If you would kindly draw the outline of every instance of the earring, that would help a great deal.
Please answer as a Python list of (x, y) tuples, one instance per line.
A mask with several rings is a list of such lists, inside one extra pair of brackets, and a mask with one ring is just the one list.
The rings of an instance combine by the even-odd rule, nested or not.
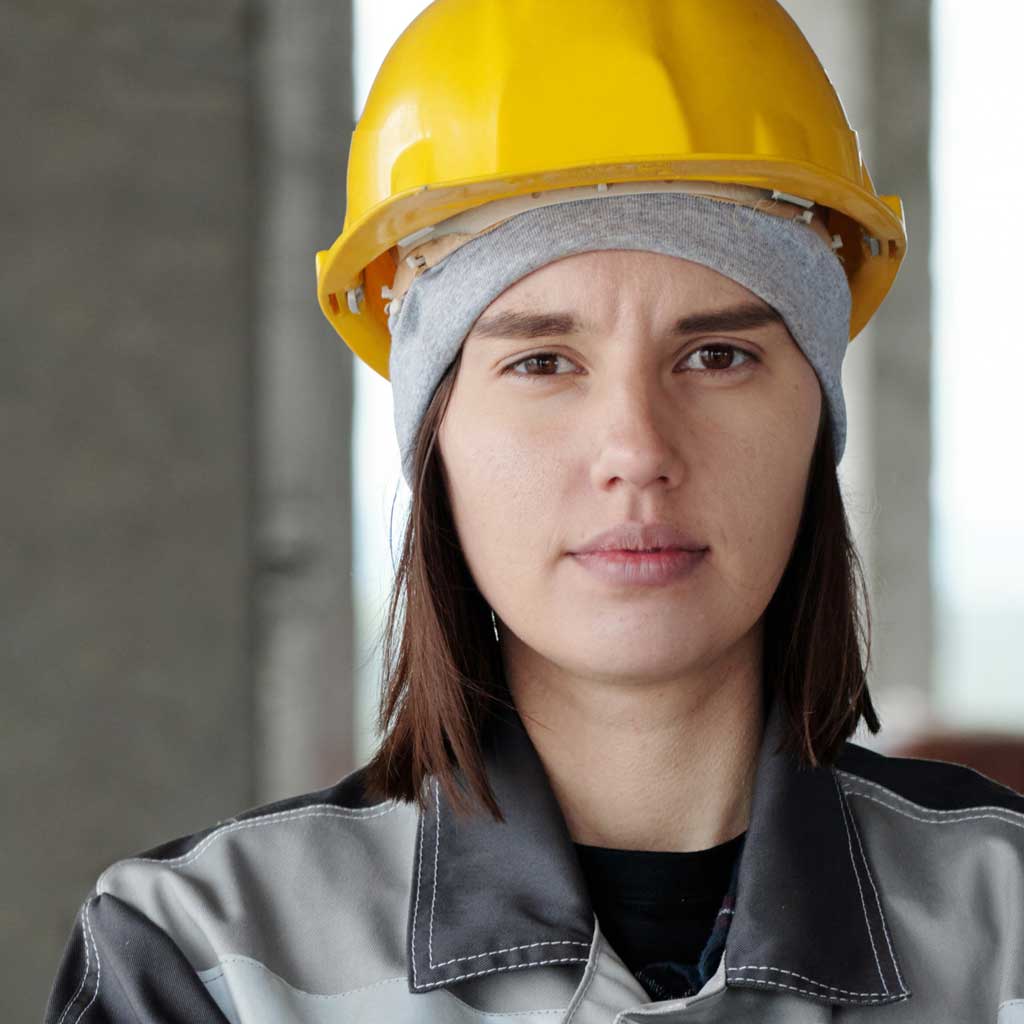
[(496, 618), (492, 607), (490, 613), (495, 639), (497, 643), (500, 643), (500, 638), (496, 621)]

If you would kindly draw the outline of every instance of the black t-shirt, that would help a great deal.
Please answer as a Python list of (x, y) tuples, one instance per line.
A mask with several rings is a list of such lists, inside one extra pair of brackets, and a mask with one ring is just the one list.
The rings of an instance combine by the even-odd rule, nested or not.
[(718, 924), (715, 938), (723, 942), (729, 919), (719, 920), (720, 913), (732, 913), (724, 904), (727, 895), (733, 891), (734, 873), (745, 837), (745, 833), (703, 851), (677, 852), (620, 850), (575, 843), (595, 913), (610, 944), (654, 999), (672, 998), (694, 993), (706, 972), (716, 969), (721, 948), (709, 949), (713, 928)]

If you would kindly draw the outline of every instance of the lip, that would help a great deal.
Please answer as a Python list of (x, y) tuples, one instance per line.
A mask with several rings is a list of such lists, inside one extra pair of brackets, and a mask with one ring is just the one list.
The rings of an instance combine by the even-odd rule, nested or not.
[(573, 559), (585, 569), (602, 579), (613, 584), (631, 586), (660, 586), (679, 581), (691, 575), (703, 561), (707, 548), (698, 551), (674, 549), (657, 552), (645, 552), (614, 550), (574, 553)]
[(626, 521), (594, 536), (584, 545), (570, 553), (576, 555), (613, 551), (622, 551), (634, 553), (646, 551), (654, 548), (683, 550), (692, 552), (706, 550), (708, 546), (666, 522), (652, 522)]

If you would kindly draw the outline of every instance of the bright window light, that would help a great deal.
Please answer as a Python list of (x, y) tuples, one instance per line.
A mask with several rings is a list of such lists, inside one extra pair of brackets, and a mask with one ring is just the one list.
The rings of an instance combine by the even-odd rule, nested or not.
[[(382, 666), (377, 646), (408, 508), (409, 492), (401, 473), (389, 382), (355, 358), (353, 446), (353, 589), (355, 606), (356, 668), (356, 753), (361, 763), (370, 757), (375, 741), (373, 721), (379, 696)], [(354, 118), (361, 115), (372, 81), (392, 44), (404, 29), (428, 4), (428, 0), (354, 0)]]
[(934, 0), (934, 129), (932, 157), (934, 181), (934, 235), (932, 256), (935, 338), (933, 369), (933, 569), (937, 592), (937, 712), (959, 726), (1016, 729), (1024, 728), (1024, 674), (1020, 667), (1019, 641), (1024, 629), (1024, 404), (1021, 393), (1024, 335), (1014, 308), (1021, 289), (1019, 229), (1014, 216), (1019, 169), (1024, 165), (1024, 143), (1018, 42), (1024, 30), (1024, 5), (1014, 0)]

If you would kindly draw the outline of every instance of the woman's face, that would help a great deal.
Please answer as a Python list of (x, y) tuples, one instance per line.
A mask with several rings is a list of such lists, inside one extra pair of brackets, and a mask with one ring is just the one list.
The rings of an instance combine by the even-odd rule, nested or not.
[[(708, 669), (753, 646), (754, 631), (785, 569), (798, 528), (823, 399), (815, 372), (771, 308), (740, 284), (697, 263), (649, 252), (616, 250), (578, 254), (547, 265), (512, 285), (485, 310), (464, 343), (454, 388), (438, 438), (456, 528), (473, 579), (503, 624), (503, 639), (571, 674), (608, 680), (665, 681)], [(598, 533), (627, 521), (668, 523), (706, 548), (688, 574), (660, 584), (628, 585), (587, 570), (577, 552)]]

